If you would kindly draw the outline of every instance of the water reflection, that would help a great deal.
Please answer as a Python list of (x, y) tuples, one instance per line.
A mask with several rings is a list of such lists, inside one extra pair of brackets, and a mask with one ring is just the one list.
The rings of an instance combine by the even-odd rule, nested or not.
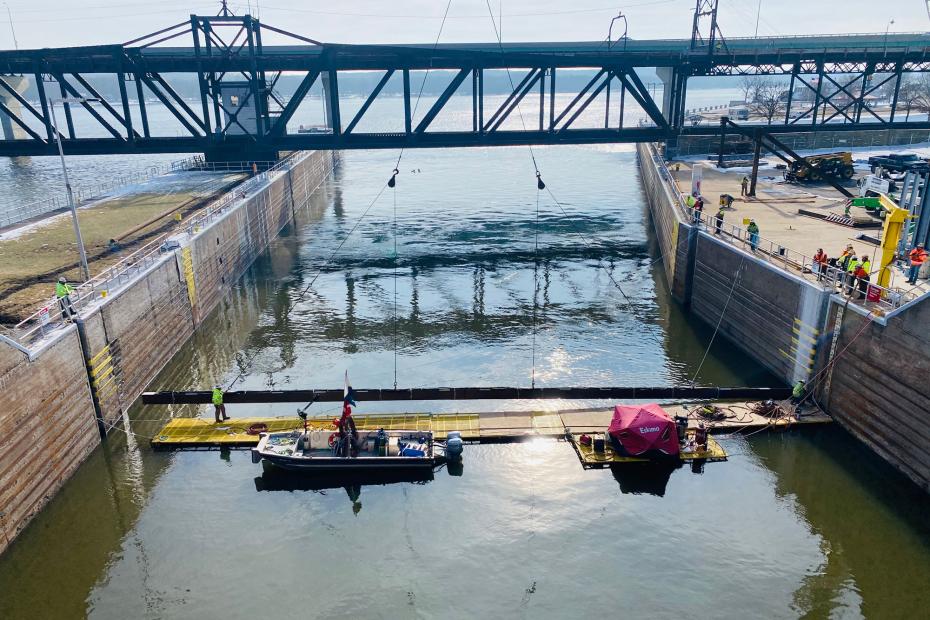
[(319, 492), (325, 494), (325, 491), (342, 488), (350, 500), (354, 514), (358, 515), (362, 508), (361, 495), (364, 486), (381, 486), (404, 483), (426, 484), (434, 480), (434, 473), (431, 469), (402, 471), (366, 472), (293, 472), (270, 466), (263, 462), (263, 475), (254, 478), (255, 490), (261, 492), (286, 491), (290, 492), (303, 491)]

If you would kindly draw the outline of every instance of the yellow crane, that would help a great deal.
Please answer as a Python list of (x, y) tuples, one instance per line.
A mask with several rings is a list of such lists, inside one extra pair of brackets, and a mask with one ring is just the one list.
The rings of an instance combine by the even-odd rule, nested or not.
[(877, 197), (854, 198), (851, 202), (852, 206), (872, 209), (881, 208), (886, 214), (884, 220), (880, 249), (881, 253), (877, 283), (880, 287), (887, 288), (890, 281), (891, 271), (890, 267), (897, 253), (898, 244), (906, 222), (910, 216), (909, 211), (898, 206), (893, 200), (883, 193), (879, 193)]

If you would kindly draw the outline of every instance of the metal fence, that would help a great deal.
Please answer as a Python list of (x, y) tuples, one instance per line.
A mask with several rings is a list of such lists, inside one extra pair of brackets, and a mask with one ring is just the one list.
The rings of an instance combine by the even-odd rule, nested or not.
[[(852, 303), (882, 307), (887, 312), (918, 298), (922, 293), (913, 289), (905, 290), (893, 286), (886, 288), (868, 281), (860, 288), (860, 281), (838, 267), (815, 265), (813, 257), (797, 251), (757, 234), (753, 235), (744, 227), (717, 220), (716, 215), (696, 210), (688, 206), (664, 160), (656, 151), (654, 145), (649, 144), (649, 149), (660, 171), (660, 176), (667, 185), (683, 217), (692, 225), (697, 225), (722, 240), (742, 249), (747, 249), (759, 258), (790, 273), (800, 276), (828, 291), (846, 293)], [(871, 276), (877, 279), (877, 272), (872, 272)], [(896, 274), (892, 271), (892, 281)]]
[[(159, 166), (152, 166), (142, 171), (111, 178), (99, 183), (74, 188), (74, 201), (78, 207), (123, 187), (144, 182), (168, 173), (186, 171), (223, 172), (234, 172), (243, 171), (256, 173), (270, 169), (277, 162), (248, 162), (244, 161), (230, 162), (207, 162), (200, 156), (195, 156)], [(28, 219), (69, 207), (66, 196), (63, 195), (11, 208), (0, 213), (0, 227), (9, 226)]]
[[(195, 157), (158, 166), (152, 166), (141, 171), (109, 178), (102, 182), (73, 188), (75, 204), (79, 206), (122, 187), (146, 181), (158, 176), (171, 172), (191, 169), (195, 166)], [(0, 207), (0, 227), (9, 226), (28, 219), (69, 207), (66, 195), (61, 195), (39, 201), (11, 207)]]
[[(173, 248), (164, 247), (167, 239), (179, 231), (175, 230), (160, 236), (87, 281), (76, 286), (65, 302), (52, 297), (45, 302), (40, 309), (16, 325), (13, 332), (16, 340), (23, 345), (28, 346), (40, 339), (63, 322), (65, 309), (62, 304), (67, 303), (74, 314), (79, 314), (93, 302), (110, 296), (161, 260), (166, 254), (173, 253)], [(262, 189), (270, 178), (300, 162), (310, 154), (302, 154), (289, 157), (274, 164), (264, 171), (246, 181), (212, 202), (205, 208), (182, 225), (189, 235), (193, 236), (214, 220), (225, 213), (232, 204), (247, 199), (253, 192)]]

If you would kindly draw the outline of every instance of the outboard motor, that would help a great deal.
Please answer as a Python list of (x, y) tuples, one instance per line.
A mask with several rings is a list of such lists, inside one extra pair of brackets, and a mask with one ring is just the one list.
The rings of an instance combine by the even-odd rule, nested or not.
[(676, 416), (674, 418), (677, 430), (679, 444), (684, 444), (686, 437), (686, 433), (688, 426), (688, 418), (684, 416)]
[(463, 447), (463, 443), (459, 431), (450, 431), (447, 436), (445, 453), (447, 461), (454, 462), (460, 461), (462, 457)]

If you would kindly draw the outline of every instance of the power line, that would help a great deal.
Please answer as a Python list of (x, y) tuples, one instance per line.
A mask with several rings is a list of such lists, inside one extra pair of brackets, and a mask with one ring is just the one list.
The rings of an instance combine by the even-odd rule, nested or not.
[[(413, 108), (411, 112), (410, 119), (411, 125), (415, 119), (418, 106), (427, 80), (432, 67), (433, 57), (431, 54), (429, 67), (427, 68), (420, 85), (419, 91)], [(434, 42), (432, 51), (434, 55), (438, 46), (450, 7), (453, 0), (448, 0), (435, 42)], [(394, 167), (396, 176), (404, 152), (404, 147), (402, 147)]]
[[(290, 12), (295, 12), (322, 15), (352, 17), (362, 17), (382, 19), (412, 19), (421, 20), (425, 19), (440, 20), (450, 19), (467, 20), (473, 20), (484, 19), (485, 15), (475, 14), (451, 15), (445, 17), (437, 15), (411, 14), (354, 12), (332, 11), (263, 5), (263, 9)], [(618, 9), (616, 5), (554, 11), (548, 11), (502, 14), (505, 17), (516, 17), (527, 18), (605, 12), (614, 12)], [(655, 0), (651, 1), (624, 5), (624, 9), (630, 8), (675, 3), (683, 0)]]

